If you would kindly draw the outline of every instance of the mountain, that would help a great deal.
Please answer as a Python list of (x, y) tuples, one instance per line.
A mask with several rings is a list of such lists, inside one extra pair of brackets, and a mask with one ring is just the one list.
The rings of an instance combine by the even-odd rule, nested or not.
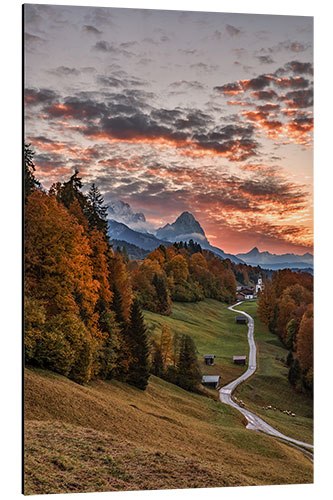
[(292, 254), (294, 253), (288, 253), (280, 255), (271, 253), (267, 251), (260, 252), (256, 246), (252, 250), (247, 253), (240, 253), (236, 256), (241, 259), (246, 263), (254, 266), (259, 265), (262, 267), (278, 270), (276, 269), (291, 268), (300, 268), (298, 269), (313, 267), (313, 255), (309, 253), (306, 253), (302, 255)]
[(180, 241), (189, 241), (191, 238), (201, 244), (202, 242), (209, 243), (202, 228), (200, 224), (194, 217), (191, 213), (187, 212), (183, 212), (172, 224), (166, 224), (163, 228), (159, 228), (156, 232), (156, 236), (161, 239), (165, 239), (171, 242)]
[(125, 247), (127, 252), (127, 254), (130, 259), (141, 260), (145, 259), (148, 255), (150, 252), (149, 250), (145, 250), (139, 247), (124, 240), (120, 240), (114, 239), (110, 241), (113, 248), (113, 249), (117, 249), (117, 247), (121, 248)]
[(185, 211), (171, 224), (167, 224), (163, 227), (158, 229), (155, 234), (159, 238), (164, 239), (170, 242), (181, 241), (188, 241), (191, 239), (200, 244), (203, 249), (209, 250), (224, 259), (228, 258), (235, 263), (242, 263), (243, 261), (234, 255), (225, 253), (224, 251), (217, 247), (212, 246), (208, 240), (203, 229), (200, 224), (191, 213)]
[(121, 240), (125, 241), (145, 250), (151, 251), (158, 247), (159, 245), (164, 244), (168, 244), (168, 242), (160, 240), (153, 235), (149, 233), (143, 233), (131, 229), (127, 226), (114, 220), (108, 220), (108, 235), (111, 240)]
[(112, 220), (117, 220), (115, 221), (128, 224), (132, 224), (145, 223), (146, 221), (144, 214), (140, 212), (138, 213), (134, 213), (130, 205), (120, 200), (108, 203), (108, 208), (109, 214)]

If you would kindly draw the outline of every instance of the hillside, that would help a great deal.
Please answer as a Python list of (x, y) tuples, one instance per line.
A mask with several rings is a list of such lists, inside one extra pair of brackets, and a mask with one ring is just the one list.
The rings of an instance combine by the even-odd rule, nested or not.
[[(246, 430), (240, 413), (212, 398), (192, 393), (152, 376), (145, 392), (117, 381), (95, 381), (86, 386), (79, 385), (62, 376), (44, 370), (28, 368), (25, 373), (26, 465), (25, 489), (27, 494), (100, 491), (276, 484), (312, 483), (312, 464), (299, 452), (271, 438)], [(218, 354), (217, 364), (209, 370), (219, 370), (225, 383), (239, 373), (243, 368), (233, 366), (230, 357), (232, 352), (246, 349), (246, 327), (234, 324), (234, 315), (218, 302), (208, 300), (197, 304), (175, 304), (173, 314), (167, 318), (151, 313), (146, 314), (147, 323), (155, 326), (155, 335), (162, 323), (168, 321), (174, 331), (190, 332), (196, 341), (200, 356), (209, 351)], [(294, 420), (302, 427), (301, 414)], [(269, 386), (272, 394), (277, 387)], [(290, 398), (295, 392), (290, 388)]]
[(308, 483), (312, 481), (312, 467), (309, 461), (298, 452), (272, 439), (252, 433), (246, 430), (237, 412), (207, 397), (192, 394), (152, 376), (147, 391), (143, 392), (120, 382), (94, 382), (88, 387), (82, 387), (63, 377), (46, 371), (26, 369), (26, 464), (25, 489), (28, 494), (146, 489), (183, 488), (292, 483)]

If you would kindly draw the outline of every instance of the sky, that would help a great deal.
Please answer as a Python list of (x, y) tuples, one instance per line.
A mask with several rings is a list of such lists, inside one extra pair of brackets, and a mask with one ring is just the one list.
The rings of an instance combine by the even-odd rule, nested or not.
[(131, 227), (142, 226), (142, 218), (136, 214), (145, 213), (145, 228), (151, 232), (176, 218), (184, 211), (189, 211), (197, 218), (211, 243), (230, 253), (246, 252), (255, 246), (262, 251), (304, 253), (313, 250), (313, 18), (306, 17), (255, 15), (40, 5), (27, 4), (25, 8), (25, 136), (35, 152), (36, 175), (47, 189), (56, 181), (63, 182), (78, 168), (86, 189), (94, 182), (102, 193), (106, 202), (114, 207), (125, 207), (119, 201), (129, 204), (133, 213)]

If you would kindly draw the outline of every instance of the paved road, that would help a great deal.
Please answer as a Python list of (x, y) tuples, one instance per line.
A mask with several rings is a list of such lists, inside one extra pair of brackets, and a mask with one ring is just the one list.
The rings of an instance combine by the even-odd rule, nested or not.
[(254, 339), (254, 320), (250, 315), (242, 311), (233, 308), (242, 303), (238, 302), (237, 304), (229, 307), (229, 309), (240, 314), (245, 315), (248, 319), (248, 328), (249, 358), (248, 369), (242, 375), (219, 390), (219, 395), (221, 402), (232, 406), (244, 415), (248, 423), (246, 428), (251, 430), (260, 431), (289, 443), (297, 447), (306, 448), (309, 450), (313, 450), (313, 445), (300, 441), (296, 440), (281, 433), (267, 423), (255, 414), (237, 404), (232, 398), (232, 394), (238, 385), (253, 375), (256, 370), (256, 347)]

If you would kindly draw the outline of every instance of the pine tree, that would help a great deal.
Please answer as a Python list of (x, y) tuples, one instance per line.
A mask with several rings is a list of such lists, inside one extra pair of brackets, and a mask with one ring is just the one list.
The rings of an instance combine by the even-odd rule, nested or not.
[(289, 368), (292, 365), (293, 361), (293, 355), (292, 351), (289, 351), (289, 352), (286, 359), (286, 363)]
[(40, 183), (35, 177), (33, 172), (35, 172), (35, 166), (33, 160), (34, 153), (30, 147), (30, 144), (24, 144), (24, 197), (26, 202), (28, 197), (34, 189), (40, 187)]
[(200, 370), (198, 363), (195, 344), (192, 339), (189, 335), (183, 335), (181, 341), (179, 357), (177, 368), (177, 384), (181, 387), (187, 390), (192, 391), (196, 390), (199, 384), (201, 379), (201, 375)]
[(300, 364), (298, 358), (296, 358), (290, 367), (288, 375), (289, 382), (293, 385), (295, 386), (297, 383), (301, 378), (302, 373)]
[(132, 359), (129, 365), (129, 373), (127, 379), (128, 383), (142, 390), (145, 390), (148, 383), (149, 375), (149, 352), (146, 329), (143, 316), (138, 301), (134, 299), (131, 306), (130, 315), (130, 320), (128, 328), (128, 336), (130, 344)]
[(118, 288), (114, 285), (113, 292), (113, 299), (111, 308), (115, 316), (115, 320), (117, 324), (119, 329), (118, 340), (118, 345), (116, 349), (116, 366), (114, 372), (114, 376), (119, 380), (125, 380), (128, 373), (130, 360), (131, 356), (127, 330), (128, 326), (123, 314), (123, 307), (121, 294), (119, 292)]
[(82, 184), (81, 178), (78, 176), (79, 172), (76, 168), (74, 175), (73, 174), (68, 181), (62, 184), (59, 190), (59, 186), (54, 188), (58, 190), (57, 194), (61, 201), (68, 209), (73, 202), (76, 198), (79, 203), (83, 212), (87, 202), (86, 196), (81, 192)]
[(87, 203), (84, 212), (88, 221), (89, 230), (96, 229), (103, 233), (106, 237), (107, 233), (107, 213), (108, 207), (104, 205), (104, 199), (96, 185), (93, 183), (89, 191), (87, 198)]

